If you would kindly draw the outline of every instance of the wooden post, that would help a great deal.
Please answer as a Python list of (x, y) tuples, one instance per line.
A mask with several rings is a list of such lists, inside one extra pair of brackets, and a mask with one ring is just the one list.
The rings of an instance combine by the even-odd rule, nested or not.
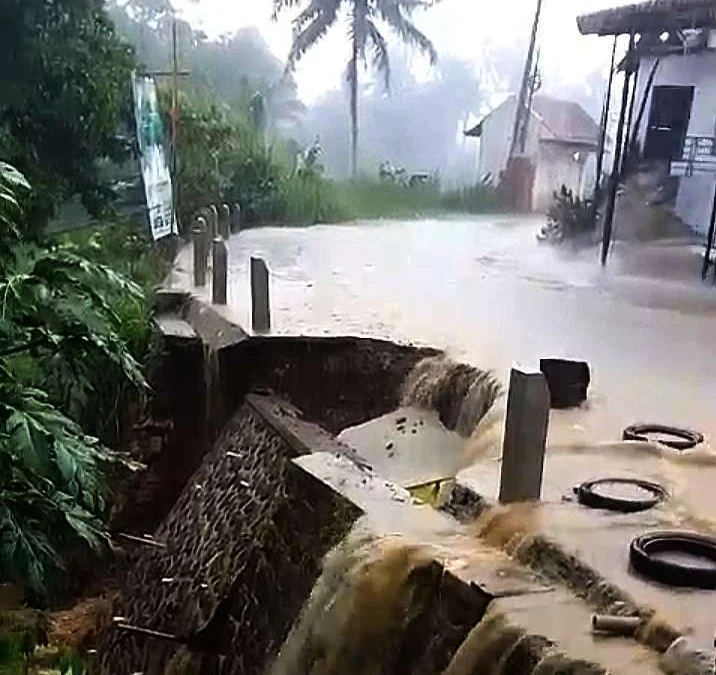
[(207, 225), (204, 217), (197, 217), (195, 226), (192, 231), (193, 237), (193, 261), (194, 285), (198, 287), (203, 287), (206, 283), (207, 260), (206, 241), (206, 235)]
[(228, 252), (226, 244), (221, 237), (215, 237), (212, 243), (212, 303), (217, 304), (225, 305), (227, 301), (228, 267)]
[(230, 209), (227, 204), (222, 204), (220, 209), (218, 222), (219, 224), (218, 228), (219, 230), (218, 234), (225, 239), (229, 239), (230, 235), (230, 217), (231, 219)]
[(597, 219), (599, 204), (601, 200), (602, 187), (601, 183), (602, 179), (603, 163), (605, 152), (608, 125), (615, 65), (615, 61), (617, 42), (617, 36), (615, 36), (613, 43), (612, 49), (610, 70), (600, 124), (600, 128), (599, 145), (597, 157), (595, 185), (594, 189), (592, 207), (592, 225), (596, 228)]
[(621, 170), (622, 175), (626, 174), (631, 157), (632, 136), (634, 132), (633, 125), (633, 121), (640, 69), (640, 60), (638, 60), (634, 73), (633, 80), (631, 87), (631, 100), (627, 124), (622, 161)]
[[(621, 174), (620, 170), (621, 164), (621, 156), (629, 95), (630, 73), (628, 67), (625, 71), (620, 114), (619, 118), (612, 170), (610, 178), (602, 240), (601, 261), (602, 266), (606, 265), (611, 240), (617, 195)], [(629, 52), (633, 50), (635, 42), (634, 32), (630, 33)]]
[(268, 269), (263, 259), (252, 257), (250, 263), (251, 291), (252, 315), (252, 329), (257, 333), (270, 331), (270, 309), (269, 286), (269, 278)]
[(641, 125), (645, 112), (647, 102), (652, 88), (656, 73), (660, 64), (660, 58), (657, 58), (654, 63), (646, 82), (636, 121), (632, 131), (630, 143), (631, 143), (632, 149), (636, 146), (636, 141), (638, 138)]
[(241, 209), (240, 205), (237, 201), (233, 206), (232, 212), (231, 229), (232, 233), (239, 233), (241, 226)]
[[(702, 279), (706, 280), (711, 253), (714, 243), (714, 237), (716, 230), (716, 186), (715, 184), (713, 201), (707, 238), (706, 250), (705, 250), (702, 268)], [(714, 264), (714, 282), (716, 282), (716, 264)]]
[(517, 105), (510, 150), (508, 158), (512, 158), (518, 154), (523, 154), (526, 148), (520, 144), (526, 139), (526, 135), (522, 131), (523, 125), (529, 123), (529, 113), (527, 106), (537, 35), (541, 13), (543, 0), (537, 0), (536, 10), (534, 16), (528, 51), (525, 63)]
[(541, 372), (526, 372), (513, 368), (510, 378), (502, 456), (499, 501), (505, 503), (540, 500), (541, 494), (542, 476), (550, 406), (550, 395), (546, 379)]

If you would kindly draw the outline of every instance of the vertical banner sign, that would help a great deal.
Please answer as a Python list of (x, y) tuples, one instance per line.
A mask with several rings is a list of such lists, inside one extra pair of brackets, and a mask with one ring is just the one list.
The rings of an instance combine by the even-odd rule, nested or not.
[(154, 78), (133, 74), (132, 78), (141, 170), (144, 185), (150, 225), (153, 239), (157, 240), (177, 231), (176, 224), (173, 220), (172, 186), (168, 159), (163, 144), (164, 133), (161, 116), (159, 111), (156, 86)]

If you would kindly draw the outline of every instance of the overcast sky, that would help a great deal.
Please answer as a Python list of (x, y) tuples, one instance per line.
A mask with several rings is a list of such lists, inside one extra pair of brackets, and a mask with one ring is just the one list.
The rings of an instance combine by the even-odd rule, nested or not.
[[(415, 15), (416, 24), (433, 40), (439, 54), (452, 54), (473, 62), (479, 69), (480, 58), (486, 44), (516, 44), (526, 50), (536, 0), (443, 0), (438, 6)], [(609, 62), (610, 38), (580, 37), (574, 20), (578, 14), (626, 3), (622, 0), (544, 0), (540, 40), (545, 70), (550, 76), (568, 82), (578, 81), (581, 75), (594, 69), (597, 64)], [(286, 13), (276, 23), (270, 19), (272, 0), (175, 0), (184, 16), (211, 36), (228, 33), (245, 26), (256, 26), (277, 56), (284, 60), (291, 41), (291, 13)], [(300, 97), (308, 104), (327, 90), (337, 87), (344, 73), (347, 56), (346, 34), (344, 26), (338, 26), (325, 37), (322, 43), (304, 57), (296, 71)], [(428, 75), (426, 67), (417, 60), (415, 69)]]

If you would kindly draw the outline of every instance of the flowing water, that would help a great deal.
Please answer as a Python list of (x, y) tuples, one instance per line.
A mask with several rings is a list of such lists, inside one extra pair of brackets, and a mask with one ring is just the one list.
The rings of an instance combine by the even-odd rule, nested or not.
[[(418, 365), (404, 385), (403, 405), (434, 408), (443, 424), (463, 437), (461, 467), (474, 465), (476, 486), (497, 485), (499, 444), (505, 401), (500, 386), (514, 362), (533, 368), (541, 357), (580, 358), (592, 364), (592, 382), (588, 403), (577, 411), (553, 411), (550, 422), (550, 448), (545, 469), (545, 499), (557, 505), (575, 483), (602, 475), (632, 475), (665, 483), (674, 503), (662, 516), (677, 525), (716, 526), (716, 502), (711, 498), (716, 465), (708, 448), (683, 458), (656, 446), (618, 443), (623, 428), (639, 420), (691, 427), (714, 439), (713, 384), (716, 380), (716, 289), (700, 284), (698, 251), (685, 245), (649, 244), (616, 250), (606, 271), (599, 267), (594, 250), (575, 254), (535, 245), (538, 220), (493, 216), (403, 222), (391, 221), (305, 228), (269, 228), (245, 231), (230, 241), (230, 301), (225, 314), (242, 325), (250, 326), (249, 257), (264, 257), (271, 272), (272, 327), (278, 334), (365, 335), (444, 348), (452, 359), (480, 367), (469, 373), (448, 359), (430, 359)], [(422, 547), (397, 540), (376, 540), (358, 531), (341, 544), (329, 558), (270, 675), (371, 675), (390, 671), (397, 638), (405, 633), (407, 616), (414, 611), (412, 577), (428, 560)], [(439, 671), (451, 675), (478, 672), (517, 672), (545, 674), (562, 671), (565, 663), (547, 652), (538, 644), (519, 651), (532, 638), (507, 627), (501, 614), (488, 612)], [(474, 534), (503, 549), (536, 533), (550, 516), (528, 506), (493, 510), (475, 526)], [(191, 251), (183, 252), (175, 278), (178, 285), (187, 285)], [(378, 435), (382, 450), (394, 454), (391, 437)], [(574, 525), (569, 516), (563, 523), (565, 531)], [(515, 658), (529, 659), (515, 670)]]
[[(250, 326), (249, 257), (264, 257), (271, 273), (273, 331), (284, 334), (369, 335), (445, 348), (453, 359), (493, 369), (503, 383), (512, 364), (534, 365), (540, 357), (560, 356), (588, 359), (593, 375), (589, 406), (582, 411), (553, 414), (551, 433), (554, 441), (600, 441), (619, 438), (624, 427), (636, 421), (654, 421), (694, 427), (712, 437), (716, 434), (716, 418), (711, 411), (716, 371), (713, 347), (716, 332), (716, 288), (700, 284), (698, 251), (684, 245), (645, 244), (616, 251), (605, 271), (598, 264), (595, 250), (575, 255), (535, 244), (535, 234), (541, 221), (504, 216), (486, 216), (414, 221), (387, 221), (303, 228), (265, 228), (245, 231), (230, 241), (230, 281), (228, 313), (242, 325)], [(187, 250), (179, 262), (178, 284), (187, 284), (191, 251)]]

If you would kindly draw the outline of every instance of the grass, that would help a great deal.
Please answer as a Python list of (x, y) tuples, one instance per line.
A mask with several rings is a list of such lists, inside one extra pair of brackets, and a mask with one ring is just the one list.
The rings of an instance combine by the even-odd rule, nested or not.
[(373, 219), (390, 217), (397, 218), (415, 218), (445, 210), (439, 188), (431, 185), (421, 186), (411, 188), (391, 183), (380, 182), (364, 178), (360, 178), (354, 181), (337, 184), (336, 188), (341, 200), (354, 219)]
[(334, 223), (364, 219), (397, 218), (408, 219), (453, 212), (474, 213), (485, 213), (499, 211), (499, 204), (495, 190), (488, 186), (480, 185), (442, 192), (437, 184), (411, 187), (390, 183), (380, 182), (364, 177), (351, 181), (337, 182), (314, 175), (304, 176), (295, 174), (284, 177), (281, 182), (277, 202), (272, 210), (271, 222), (290, 225), (302, 225), (318, 223)]

